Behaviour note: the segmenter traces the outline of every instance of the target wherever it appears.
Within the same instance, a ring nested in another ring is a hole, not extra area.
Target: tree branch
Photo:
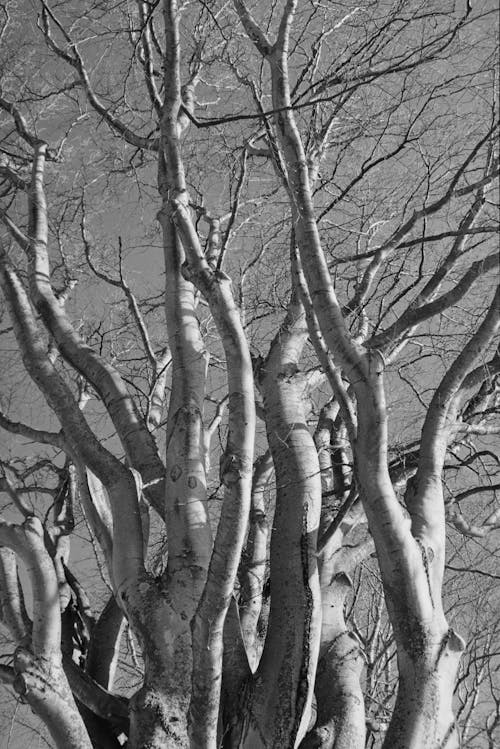
[[[71,39],[46,2],[42,1],[41,28],[49,47],[59,57],[74,68],[78,72],[79,82],[85,92],[89,102],[96,112],[102,116],[109,126],[130,144],[138,148],[153,151],[158,151],[159,145],[158,139],[152,139],[138,135],[128,127],[119,118],[114,116],[94,92],[89,76],[75,42]],[[53,21],[63,35],[67,44],[71,50],[70,54],[55,42],[52,32],[49,18]]]

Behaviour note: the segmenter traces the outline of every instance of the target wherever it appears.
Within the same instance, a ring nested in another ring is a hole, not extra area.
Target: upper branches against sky
[[[487,686],[477,650],[494,653],[493,642],[480,639],[471,607],[462,606],[445,572],[472,569],[484,586],[492,535],[499,528],[497,462],[492,448],[498,429],[498,278],[496,181],[498,177],[495,41],[489,3],[367,3],[354,7],[330,3],[164,3],[74,3],[2,6],[2,75],[0,91],[0,187],[2,324],[6,362],[0,426],[8,438],[1,457],[0,618],[11,644],[0,670],[1,681],[31,705],[58,747],[235,747],[420,747],[460,745],[451,699],[464,646],[460,625],[476,633],[459,679],[458,715],[467,736],[472,721],[471,672]],[[479,719],[492,737],[497,723],[492,686]],[[459,533],[482,543],[449,550]],[[125,620],[130,654],[119,660]]]

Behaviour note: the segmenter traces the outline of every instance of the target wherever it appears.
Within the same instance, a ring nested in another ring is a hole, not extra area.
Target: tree
[[[493,4],[367,2],[354,8],[341,3],[175,2],[97,3],[42,3],[35,21],[31,4],[3,4],[1,118],[2,237],[1,282],[7,319],[3,331],[8,364],[0,425],[8,435],[1,487],[7,498],[1,525],[0,617],[15,647],[0,676],[43,721],[57,747],[247,747],[363,747],[366,740],[389,747],[459,746],[452,697],[464,641],[452,625],[443,589],[446,555],[446,521],[465,537],[481,538],[486,549],[499,525],[497,460],[491,449],[498,406],[499,357],[494,348],[499,324],[494,186],[498,173]],[[83,518],[109,593],[106,605],[93,593],[89,560],[74,574],[75,532]],[[388,621],[373,620],[364,581],[351,593],[360,563],[369,577],[374,554]],[[139,675],[114,684],[124,624],[140,651]],[[494,647],[475,638],[474,669],[495,668]],[[376,669],[388,674],[382,718],[373,719]],[[458,715],[471,716],[470,680],[462,674]],[[490,737],[499,719],[492,686],[487,726]],[[455,568],[481,564],[474,546]]]

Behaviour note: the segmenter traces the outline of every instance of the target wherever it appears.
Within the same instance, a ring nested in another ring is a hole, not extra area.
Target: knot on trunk
[[[442,639],[436,659],[436,668],[437,668],[441,659],[446,653],[460,655],[465,648],[465,641],[450,627]]]
[[[227,487],[233,485],[240,479],[244,471],[244,462],[241,457],[232,452],[226,452],[221,456],[220,463],[220,481]]]
[[[282,366],[277,378],[279,382],[280,381],[286,381],[290,382],[296,376],[299,371],[297,364],[293,362],[287,362]]]
[[[14,668],[16,675],[13,685],[15,691],[22,698],[33,692],[39,695],[48,692],[54,692],[58,693],[60,684],[62,670],[58,664],[46,658],[36,656],[30,651],[24,648],[20,647],[15,651],[14,658]]]

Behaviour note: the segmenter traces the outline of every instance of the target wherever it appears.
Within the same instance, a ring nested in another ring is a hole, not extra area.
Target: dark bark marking
[[[419,538],[416,538],[416,542],[419,548],[421,554],[422,560],[427,582],[429,594],[430,599],[432,607],[434,608],[434,603],[431,584],[429,566],[429,562],[432,562],[433,557],[433,553],[431,549],[427,550]]]
[[[173,482],[175,482],[179,479],[183,472],[182,467],[177,464],[172,467],[172,468],[170,472],[170,478],[171,478]]]
[[[313,595],[309,583],[310,570],[309,563],[309,550],[307,520],[309,506],[305,501],[303,511],[303,527],[300,542],[305,601],[304,622],[303,651],[303,657],[299,674],[296,697],[294,722],[291,734],[291,745],[292,747],[297,735],[302,718],[303,711],[307,700],[308,690],[308,671],[310,660],[310,643],[309,645],[313,605]]]

